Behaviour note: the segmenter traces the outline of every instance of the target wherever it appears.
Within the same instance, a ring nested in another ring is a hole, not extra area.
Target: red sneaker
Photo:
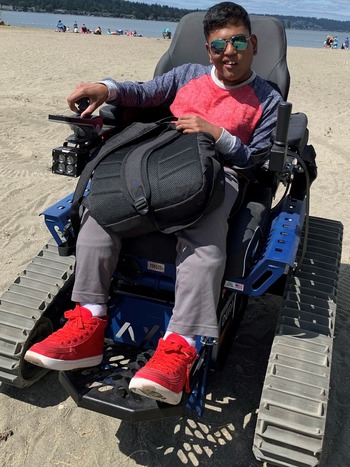
[[[52,334],[42,341],[35,344],[26,352],[24,359],[29,362],[52,370],[63,371],[95,366],[101,363],[103,355],[104,336],[104,332],[107,325],[107,317],[103,318],[93,317],[89,310],[76,304],[75,309],[65,312],[64,315],[68,320],[62,328]]]
[[[170,334],[166,340],[160,339],[156,350],[153,356],[144,367],[139,370],[131,380],[129,386],[130,390],[141,395],[170,404],[175,405],[181,401],[184,386],[189,393],[188,380],[191,366],[198,357],[195,347],[189,345],[185,339],[176,334]]]

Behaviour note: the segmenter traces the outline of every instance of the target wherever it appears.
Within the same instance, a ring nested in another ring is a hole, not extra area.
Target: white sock
[[[107,305],[105,304],[85,303],[80,303],[81,306],[88,309],[91,312],[92,316],[99,317],[101,317],[106,316],[107,312]]]
[[[196,343],[196,336],[188,336],[176,333],[180,336],[185,339],[188,343],[190,345],[194,347],[195,347]],[[173,334],[173,332],[171,331],[166,331],[164,335],[164,340],[166,340],[169,335]]]

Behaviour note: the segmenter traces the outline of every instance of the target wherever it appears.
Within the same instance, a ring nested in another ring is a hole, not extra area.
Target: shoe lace
[[[149,363],[149,367],[159,368],[168,373],[175,373],[185,366],[186,370],[185,390],[188,394],[190,390],[189,378],[192,365],[199,357],[193,347],[188,348],[176,342],[160,340],[157,349]]]
[[[84,336],[88,336],[93,329],[89,319],[83,317],[79,305],[77,305],[75,309],[64,312],[64,317],[68,320],[64,326],[50,336],[53,340],[57,341],[70,343],[71,341],[76,342]]]

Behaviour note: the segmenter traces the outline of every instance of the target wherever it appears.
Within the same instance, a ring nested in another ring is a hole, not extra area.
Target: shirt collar
[[[248,79],[243,82],[236,85],[229,86],[222,83],[217,77],[215,72],[216,70],[215,66],[212,66],[211,72],[211,76],[215,84],[220,87],[227,90],[232,90],[237,89],[251,83],[256,77],[256,72],[253,70],[251,75]]]

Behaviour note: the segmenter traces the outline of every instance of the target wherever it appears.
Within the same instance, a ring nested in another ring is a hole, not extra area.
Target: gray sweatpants
[[[168,330],[183,335],[201,335],[211,337],[218,337],[217,316],[216,312],[225,265],[226,257],[226,241],[229,215],[238,193],[238,184],[234,171],[225,168],[225,198],[223,203],[216,209],[206,215],[192,226],[178,233],[176,269],[175,303]],[[81,229],[77,241],[75,281],[72,294],[72,300],[76,302],[95,303],[107,303],[111,278],[116,268],[121,247],[121,240],[117,235],[102,228],[86,211],[83,216]]]

